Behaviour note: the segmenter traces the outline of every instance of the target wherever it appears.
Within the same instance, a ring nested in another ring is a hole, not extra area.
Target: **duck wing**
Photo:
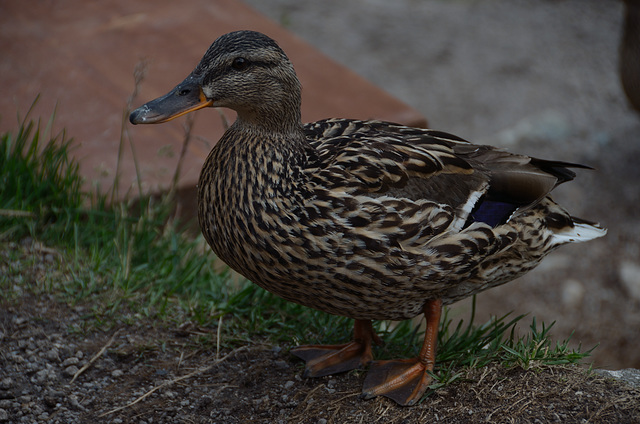
[[[342,191],[355,195],[367,195],[373,198],[383,196],[412,201],[427,201],[451,208],[458,219],[468,224],[479,221],[495,226],[507,221],[516,210],[523,210],[532,207],[545,197],[559,184],[574,179],[575,173],[569,168],[589,168],[582,165],[556,161],[548,161],[512,153],[490,146],[472,144],[462,138],[439,131],[415,128],[385,122],[338,119],[329,119],[305,125],[306,137],[313,148],[315,157],[309,161],[311,173],[318,184],[331,191]]]

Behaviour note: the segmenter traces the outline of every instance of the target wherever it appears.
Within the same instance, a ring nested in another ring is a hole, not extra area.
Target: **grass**
[[[125,309],[161,320],[181,322],[191,320],[208,327],[221,322],[223,346],[229,347],[259,339],[275,343],[326,343],[349,339],[352,326],[351,320],[326,314],[285,301],[243,280],[238,282],[225,267],[221,266],[200,237],[189,237],[171,217],[171,194],[159,199],[141,195],[133,209],[132,202],[113,202],[105,194],[84,192],[78,165],[70,154],[71,142],[63,131],[52,135],[53,117],[42,130],[41,123],[29,120],[27,115],[15,132],[2,135],[0,149],[0,246],[2,253],[0,288],[9,297],[26,265],[15,260],[13,247],[19,243],[37,243],[57,250],[61,258],[56,281],[34,289],[48,291],[68,303],[92,303],[89,318],[99,327]],[[460,378],[465,367],[481,367],[496,361],[508,366],[530,367],[581,362],[590,353],[569,349],[569,340],[553,343],[549,335],[550,326],[538,326],[534,317],[527,335],[518,338],[514,331],[524,316],[495,318],[482,325],[473,324],[476,301],[467,324],[461,321],[454,327],[446,309],[440,327],[437,364],[433,389],[446,385]],[[421,343],[422,331],[409,321],[395,324],[375,323],[386,343],[375,354],[381,358],[415,355]]]

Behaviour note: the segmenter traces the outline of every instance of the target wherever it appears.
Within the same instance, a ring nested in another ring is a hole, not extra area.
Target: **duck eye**
[[[233,60],[232,65],[233,69],[241,71],[244,70],[249,66],[250,62],[246,59],[242,57],[238,57]]]

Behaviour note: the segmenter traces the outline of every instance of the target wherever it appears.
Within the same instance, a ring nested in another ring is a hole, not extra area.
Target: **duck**
[[[582,242],[604,236],[607,230],[598,224],[572,216],[549,197],[552,189],[575,178],[574,168],[590,168],[579,164],[529,157],[487,145],[473,144],[462,138],[438,130],[410,127],[383,121],[336,118],[303,124],[301,118],[301,85],[290,60],[276,41],[261,32],[242,30],[222,35],[213,42],[190,75],[165,95],[143,105],[130,114],[131,124],[158,124],[207,107],[233,109],[238,115],[206,157],[198,182],[198,220],[204,237],[216,256],[253,283],[282,298],[321,311],[354,319],[353,339],[339,345],[301,345],[290,352],[305,361],[304,377],[318,377],[368,367],[361,396],[365,399],[383,395],[401,405],[416,405],[432,382],[439,324],[443,306],[518,278],[538,265],[547,254],[567,243]],[[373,329],[372,320],[407,320],[423,314],[426,319],[425,335],[418,357],[382,361],[373,359],[373,345],[383,342]]]

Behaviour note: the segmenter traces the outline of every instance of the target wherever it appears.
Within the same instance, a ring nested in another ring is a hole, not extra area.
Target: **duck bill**
[[[132,124],[153,124],[166,122],[196,110],[206,107],[212,106],[214,100],[208,100],[202,91],[201,84],[194,77],[189,77],[165,95],[147,103],[132,112],[129,119]]]

